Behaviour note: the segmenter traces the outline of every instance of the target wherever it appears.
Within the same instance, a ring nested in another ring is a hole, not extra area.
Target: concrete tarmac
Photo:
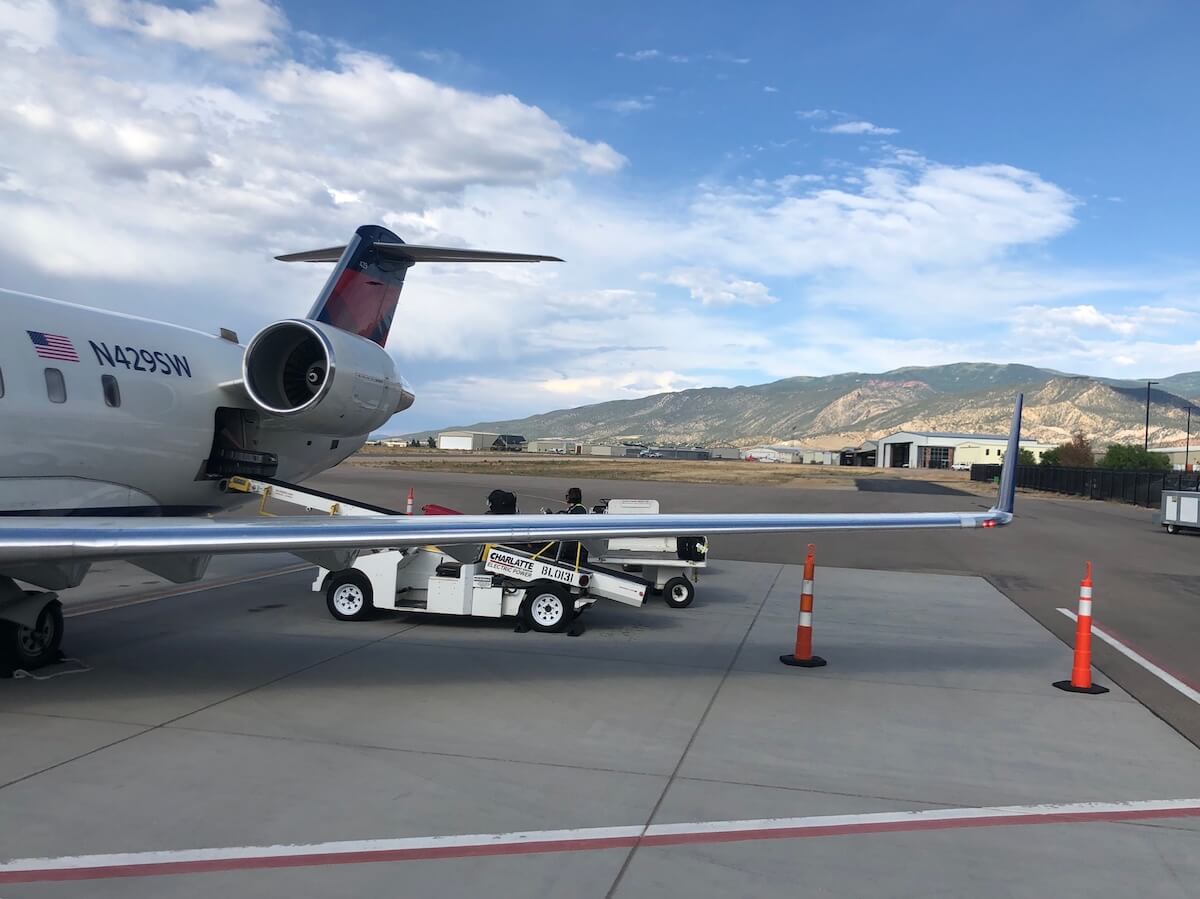
[[[713,558],[774,562],[798,560],[810,538],[818,543],[818,563],[845,567],[983,576],[1066,644],[1073,642],[1074,623],[1055,610],[1061,606],[1075,610],[1085,561],[1092,560],[1095,572],[1095,622],[1194,687],[1200,688],[1200,538],[1193,535],[1169,535],[1153,523],[1154,511],[1130,506],[1021,492],[1017,501],[1017,519],[1011,526],[993,531],[829,532],[813,536],[761,535],[713,539]],[[656,498],[668,512],[790,512],[931,511],[985,508],[991,503],[984,497],[921,495],[905,492],[865,492],[647,482],[495,477],[468,474],[369,469],[343,465],[313,481],[323,489],[402,508],[408,487],[415,487],[417,507],[430,501],[468,512],[482,512],[487,492],[497,486],[517,492],[523,512],[545,506],[558,508],[568,486],[581,486],[588,505],[603,497]],[[1094,664],[1200,747],[1200,707],[1098,639],[1094,644]]]
[[[638,610],[603,602],[588,613],[583,636],[515,634],[511,624],[393,615],[362,623],[334,622],[302,572],[72,618],[71,650],[93,670],[49,680],[0,683],[0,896],[10,897],[423,896],[635,897],[779,895],[1037,897],[1057,895],[1200,897],[1200,752],[1118,687],[1099,697],[1064,694],[1049,687],[1069,669],[1070,651],[982,578],[818,567],[815,646],[830,665],[812,670],[786,668],[777,657],[791,649],[802,575],[799,565],[714,561],[691,608],[673,611],[657,600]],[[1007,821],[905,823],[903,813],[1068,803],[1048,824],[1027,812]],[[1192,799],[1183,809],[1139,819],[1121,803]],[[57,881],[65,855],[105,854],[75,881]],[[765,832],[760,819],[816,818],[785,838]],[[390,857],[369,841],[405,839],[419,848]],[[447,851],[425,838],[477,834]],[[584,839],[579,829],[615,828],[619,836]],[[154,869],[124,870],[153,850]],[[892,831],[863,815],[900,816]],[[354,852],[316,854],[331,841]],[[672,825],[681,825],[681,838],[654,837]],[[494,835],[534,832],[516,843]],[[758,821],[737,833],[731,822]]]

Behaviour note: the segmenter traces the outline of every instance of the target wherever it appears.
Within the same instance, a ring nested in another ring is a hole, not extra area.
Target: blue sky
[[[248,335],[268,321],[305,310],[325,272],[270,262],[272,254],[337,242],[361,222],[385,223],[407,240],[559,254],[567,264],[514,269],[430,266],[411,273],[389,346],[419,397],[393,431],[503,417],[678,388],[965,360],[1015,362],[1135,378],[1200,368],[1200,275],[1193,222],[1200,195],[1194,173],[1200,64],[1194,46],[1200,11],[1193,3],[1075,3],[633,4],[311,4],[229,0],[173,5],[137,0],[0,0],[0,250],[2,285]],[[64,235],[84,249],[64,257]]]

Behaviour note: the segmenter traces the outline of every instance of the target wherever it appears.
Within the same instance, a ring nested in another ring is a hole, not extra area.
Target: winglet
[[[1014,511],[1016,483],[1016,469],[1020,453],[1020,436],[1023,401],[1023,394],[1018,393],[1016,398],[1008,442],[1000,477],[999,494],[995,510],[1011,515]]]

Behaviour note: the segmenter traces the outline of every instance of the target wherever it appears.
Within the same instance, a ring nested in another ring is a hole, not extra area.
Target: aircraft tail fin
[[[1007,446],[1001,470],[998,499],[995,508],[999,511],[1012,515],[1015,505],[1016,475],[1016,467],[1019,461],[1020,449],[1020,436],[1023,402],[1023,394],[1018,393],[1016,398]]]
[[[332,262],[337,263],[307,317],[372,340],[381,346],[385,345],[408,268],[418,262],[522,262],[563,261],[557,257],[406,244],[388,229],[374,225],[364,225],[357,229],[351,241],[346,245],[277,256],[279,261]]]

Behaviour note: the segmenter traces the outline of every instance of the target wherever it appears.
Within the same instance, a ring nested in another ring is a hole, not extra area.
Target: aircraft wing
[[[502,543],[615,538],[793,532],[858,529],[994,528],[1012,521],[1022,398],[1018,395],[996,504],[987,511],[887,513],[789,514],[525,515],[406,516],[357,518],[287,517],[243,521],[169,517],[140,519],[67,517],[0,518],[0,564],[77,561],[84,562],[132,557],[229,554],[280,551],[304,555],[325,551],[395,548],[410,546]]]

